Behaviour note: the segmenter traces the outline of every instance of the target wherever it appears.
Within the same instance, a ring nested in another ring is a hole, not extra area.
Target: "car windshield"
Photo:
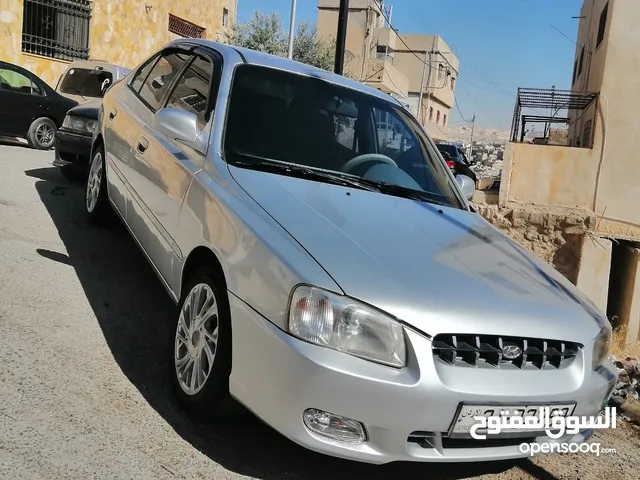
[[[62,93],[77,95],[88,97],[101,98],[109,85],[113,82],[113,77],[111,73],[103,70],[92,69],[72,68],[66,74],[60,85],[59,90]]]
[[[459,208],[464,208],[450,175],[421,128],[409,112],[389,101],[330,83],[320,79],[260,66],[245,65],[237,67],[232,88],[226,128],[224,151],[226,160],[230,163],[249,168],[264,168],[267,163],[270,172],[300,176],[313,181],[324,181],[336,183],[336,175],[347,179],[346,184],[353,186],[360,183],[363,188],[385,194],[423,200]],[[281,168],[283,163],[289,168]]]

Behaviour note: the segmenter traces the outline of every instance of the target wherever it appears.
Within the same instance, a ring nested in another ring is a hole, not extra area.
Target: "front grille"
[[[472,335],[440,334],[433,338],[432,348],[435,357],[447,364],[459,366],[509,368],[526,369],[557,369],[569,366],[583,345],[575,343],[534,338],[512,337],[506,337],[491,335]],[[520,354],[512,358],[506,358],[504,348],[509,346],[513,351],[519,349]]]
[[[456,449],[482,448],[505,447],[510,447],[519,445],[523,443],[533,443],[537,439],[533,437],[505,438],[488,438],[483,440],[469,439],[456,439],[448,438],[445,434],[426,431],[414,431],[407,438],[407,443],[417,445],[423,449],[434,449],[442,453],[443,450]]]

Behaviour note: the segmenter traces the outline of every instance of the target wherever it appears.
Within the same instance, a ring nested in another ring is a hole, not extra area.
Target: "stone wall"
[[[581,252],[585,236],[594,227],[595,219],[587,213],[576,211],[544,211],[533,206],[501,208],[495,205],[474,204],[473,206],[477,212],[520,244],[551,265],[573,283],[577,283],[580,264]]]
[[[205,2],[196,0],[94,0],[90,32],[90,57],[133,68],[162,46],[177,37],[168,31],[168,17],[169,13],[195,24],[206,28],[206,38],[214,40],[222,40],[224,31],[222,24],[223,7],[228,10],[230,23],[235,17],[235,0],[209,0]],[[26,68],[39,76],[53,87],[67,67],[68,62],[22,53],[23,0],[0,0],[0,59]]]

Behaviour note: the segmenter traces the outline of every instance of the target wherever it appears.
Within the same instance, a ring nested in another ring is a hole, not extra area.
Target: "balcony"
[[[387,60],[381,59],[368,59],[365,64],[365,73],[362,81],[367,85],[387,93],[392,94],[401,98],[407,98],[409,89],[409,82],[407,78]]]

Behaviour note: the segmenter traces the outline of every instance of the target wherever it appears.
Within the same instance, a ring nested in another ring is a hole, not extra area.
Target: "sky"
[[[583,0],[386,0],[384,4],[393,5],[391,24],[399,33],[437,33],[458,55],[460,67],[456,90],[457,108],[452,111],[450,126],[462,126],[476,114],[476,125],[491,129],[510,130],[517,87],[550,88],[553,84],[559,89],[569,89],[576,47],[575,42],[579,20],[571,18],[579,15]],[[257,8],[264,13],[278,12],[288,30],[291,0],[238,0],[238,23],[245,23]],[[315,24],[317,17],[317,0],[297,0],[296,23],[305,20]]]

